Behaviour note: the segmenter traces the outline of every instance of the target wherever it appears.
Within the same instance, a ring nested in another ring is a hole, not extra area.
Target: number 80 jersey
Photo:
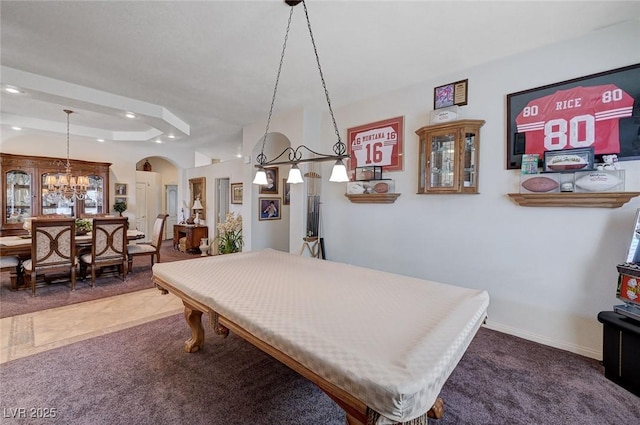
[[[613,84],[597,86],[585,87],[581,86],[565,90],[559,90],[553,94],[530,101],[516,117],[516,121],[518,133],[526,133],[525,153],[530,154],[538,154],[542,157],[544,151],[589,147],[593,146],[596,154],[611,154],[620,152],[618,119],[632,115],[634,99],[624,91]]]

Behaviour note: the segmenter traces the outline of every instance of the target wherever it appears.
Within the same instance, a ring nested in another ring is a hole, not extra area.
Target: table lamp
[[[197,227],[200,224],[199,211],[203,209],[204,208],[202,204],[201,203],[199,198],[196,198],[191,209],[195,211],[196,216],[194,222]]]

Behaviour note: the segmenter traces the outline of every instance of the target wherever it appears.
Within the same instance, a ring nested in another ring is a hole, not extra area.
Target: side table
[[[200,252],[199,247],[201,238],[208,238],[208,226],[201,226],[182,224],[174,225],[173,243],[174,249],[178,249],[180,239],[184,237],[186,242],[185,247],[187,251],[196,252]]]

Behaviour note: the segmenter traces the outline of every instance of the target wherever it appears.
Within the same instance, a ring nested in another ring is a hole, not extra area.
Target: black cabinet
[[[640,397],[640,362],[638,358],[640,351],[640,322],[611,311],[606,311],[598,313],[598,321],[602,323],[604,328],[603,339],[603,362],[605,370],[605,377],[618,384],[636,395]]]

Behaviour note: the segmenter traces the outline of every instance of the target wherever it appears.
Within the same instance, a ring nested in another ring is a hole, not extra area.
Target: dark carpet
[[[345,425],[344,413],[314,385],[233,334],[223,340],[208,330],[204,351],[193,354],[183,353],[183,343],[191,334],[181,314],[0,365],[0,407],[4,413],[3,424],[37,424],[146,425],[164,424],[267,425]],[[480,425],[484,424],[527,425],[592,425],[596,424],[637,425],[640,417],[640,399],[604,378],[602,366],[597,361],[482,328],[440,393],[446,404],[444,418],[429,423],[436,425]],[[10,413],[20,409],[55,409],[56,419],[12,419]]]
[[[97,299],[146,289],[153,288],[150,256],[146,256],[134,257],[132,273],[128,275],[124,283],[120,277],[113,276],[111,277],[105,276],[97,278],[95,288],[90,287],[90,274],[85,281],[77,280],[75,292],[70,290],[70,282],[55,283],[37,288],[37,296],[32,298],[30,289],[26,290],[10,291],[10,283],[9,272],[2,272],[0,290],[0,318],[8,317]],[[199,257],[199,255],[184,253],[173,249],[172,240],[162,242],[161,251],[161,262],[167,262]]]

